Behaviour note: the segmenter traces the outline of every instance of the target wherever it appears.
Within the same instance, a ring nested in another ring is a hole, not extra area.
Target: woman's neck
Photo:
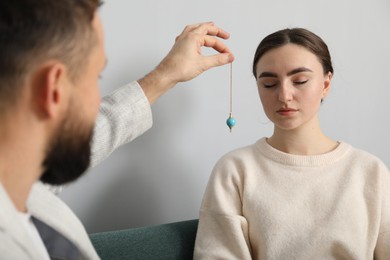
[[[310,121],[305,125],[303,125],[296,129],[291,129],[287,130],[279,128],[275,125],[273,135],[267,139],[268,144],[269,144],[276,149],[281,151],[287,153],[298,155],[314,155],[323,154],[331,151],[335,149],[338,145],[338,143],[328,137],[321,131],[318,119],[314,118],[311,123]]]

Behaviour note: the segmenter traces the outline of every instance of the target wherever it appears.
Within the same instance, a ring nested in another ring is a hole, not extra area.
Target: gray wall
[[[232,149],[252,143],[263,136],[270,136],[273,126],[264,115],[257,93],[255,81],[251,74],[251,62],[256,47],[261,39],[270,33],[286,27],[306,27],[321,36],[328,44],[334,61],[335,75],[330,94],[321,108],[320,116],[324,131],[335,139],[344,141],[375,154],[389,166],[390,128],[389,119],[390,101],[390,0],[336,0],[320,1],[306,0],[296,1],[276,0],[270,1],[250,0],[203,0],[191,1],[175,0],[155,1],[151,0],[137,1],[113,0],[106,2],[100,11],[105,28],[107,57],[109,61],[101,82],[101,93],[105,95],[129,81],[140,78],[155,66],[166,54],[185,25],[205,21],[213,21],[231,33],[231,38],[227,43],[237,56],[234,65],[234,115],[239,122],[231,134],[225,124],[229,109],[229,65],[214,69],[189,82],[180,84],[153,105],[154,127],[131,143],[119,149],[104,162],[91,170],[79,181],[66,187],[61,196],[81,219],[89,232],[94,232],[165,223],[196,218],[206,184],[213,166],[220,156]]]

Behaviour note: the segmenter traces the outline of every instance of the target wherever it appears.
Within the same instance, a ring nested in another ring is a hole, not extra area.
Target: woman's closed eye
[[[277,82],[273,80],[266,80],[259,83],[265,88],[271,88],[277,85]]]
[[[307,80],[297,80],[293,82],[295,85],[303,85],[309,81]]]
[[[271,88],[277,85],[275,84],[277,83],[265,83],[262,85],[266,88]]]

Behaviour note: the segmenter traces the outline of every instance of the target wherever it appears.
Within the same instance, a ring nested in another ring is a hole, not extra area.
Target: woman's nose
[[[292,86],[291,86],[287,83],[283,83],[279,88],[279,94],[278,92],[279,97],[279,101],[284,102],[282,103],[287,103],[291,101],[292,101],[293,97],[293,91]]]

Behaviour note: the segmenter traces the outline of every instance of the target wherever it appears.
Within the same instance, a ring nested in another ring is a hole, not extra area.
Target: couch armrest
[[[123,230],[104,232],[91,234],[90,238],[99,256],[103,259],[141,259],[139,260],[166,259],[173,260],[178,259],[182,260],[189,259],[193,259],[193,253],[196,234],[197,230],[198,220],[193,220],[184,221],[148,227],[134,228]]]

